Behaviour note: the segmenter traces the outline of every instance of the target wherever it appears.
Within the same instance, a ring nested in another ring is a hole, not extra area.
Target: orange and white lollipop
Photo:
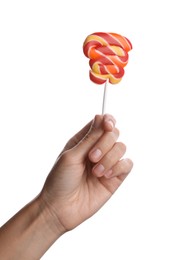
[[[108,80],[111,84],[115,84],[120,82],[124,74],[124,67],[127,65],[129,56],[128,53],[132,48],[131,42],[125,37],[115,33],[96,32],[88,36],[85,40],[83,46],[83,51],[86,57],[90,58],[89,64],[91,69],[90,72],[90,78],[93,82],[97,84],[101,84],[105,83],[105,89],[103,103],[103,111],[104,109],[105,98],[107,82]]]

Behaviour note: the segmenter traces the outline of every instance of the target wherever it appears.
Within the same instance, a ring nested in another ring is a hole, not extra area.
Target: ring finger
[[[108,171],[111,176],[113,166],[120,160],[125,153],[126,151],[126,147],[123,143],[119,142],[118,142],[114,144],[114,145],[101,159],[93,168],[92,171],[95,176],[100,177],[104,175]]]

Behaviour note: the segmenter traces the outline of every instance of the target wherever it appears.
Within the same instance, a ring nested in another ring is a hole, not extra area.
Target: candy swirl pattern
[[[115,84],[119,82],[122,78],[124,74],[124,67],[127,65],[129,56],[128,53],[132,48],[131,42],[125,37],[115,33],[96,32],[88,36],[85,40],[83,46],[83,51],[86,57],[90,58],[89,64],[91,69],[89,74],[90,78],[94,83],[99,84],[103,84],[108,80],[111,84]]]

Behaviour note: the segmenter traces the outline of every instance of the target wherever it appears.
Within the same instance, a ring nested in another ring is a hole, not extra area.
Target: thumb
[[[79,160],[83,159],[87,156],[89,151],[94,145],[102,135],[104,133],[103,124],[103,116],[101,115],[96,115],[93,121],[89,130],[85,136],[80,140],[78,144],[71,149],[71,150],[73,154],[74,158]]]

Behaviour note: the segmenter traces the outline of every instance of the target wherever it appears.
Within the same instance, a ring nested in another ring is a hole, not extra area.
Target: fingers
[[[107,132],[102,135],[102,136],[94,146],[92,150],[89,153],[89,159],[94,163],[98,162],[104,155],[105,154],[111,149],[116,142],[118,138],[119,134],[119,132],[117,128],[113,128],[112,132]]]
[[[74,156],[75,156],[75,154],[77,159],[84,158],[86,157],[89,152],[89,151],[99,140],[106,131],[108,131],[108,134],[110,130],[111,132],[115,123],[115,119],[110,115],[96,115],[93,121],[89,130],[86,134],[82,139],[79,137],[82,137],[82,133],[84,133],[84,130],[79,132],[73,139],[74,140],[74,144],[77,142],[72,151]],[[76,139],[77,137],[77,141],[75,141]]]
[[[108,176],[102,175],[104,176],[100,178],[100,181],[111,194],[112,194],[119,188],[122,183],[126,178],[130,172],[133,166],[133,162],[129,159],[123,159],[119,161],[118,161],[116,165],[112,168],[113,171],[111,175],[107,177]]]
[[[87,125],[86,125],[77,133],[69,140],[65,146],[63,151],[69,150],[70,149],[77,145],[87,133],[88,133],[93,121],[92,119]]]
[[[116,177],[123,175],[127,175],[131,170],[133,166],[133,162],[130,159],[126,158],[127,159],[122,159],[117,162],[111,169],[112,170],[107,171],[104,176],[107,178],[111,178]]]
[[[126,151],[126,147],[123,143],[119,142],[117,142],[112,146],[110,148],[106,153],[102,155],[101,159],[96,163],[92,170],[92,172],[96,177],[100,177],[104,176],[111,177],[113,174],[113,169],[114,167],[121,158],[122,158]]]
[[[103,129],[106,131],[112,131],[116,123],[116,122],[115,118],[111,115],[107,114],[105,114],[103,118]]]
[[[72,148],[76,145],[89,133],[90,129],[95,128],[99,128],[100,126],[102,127],[104,131],[112,131],[113,128],[116,122],[116,121],[112,115],[106,114],[103,116],[96,115],[94,119],[95,120],[92,120],[86,125],[77,133],[68,141],[64,149],[65,150],[71,149]],[[100,121],[103,120],[103,122]]]
[[[118,129],[113,126],[111,132],[111,123],[107,123],[109,122],[109,115],[106,120],[107,121],[103,120],[104,127],[108,130],[104,132],[104,133],[98,140],[90,151],[88,155],[90,160],[94,165],[92,169],[92,173],[97,177],[101,177],[103,176],[107,178],[107,179],[122,175],[122,176],[127,174],[131,171],[133,164],[131,160],[129,159],[122,159],[126,151],[126,146],[121,142],[117,142],[118,136],[119,138],[119,133]]]

